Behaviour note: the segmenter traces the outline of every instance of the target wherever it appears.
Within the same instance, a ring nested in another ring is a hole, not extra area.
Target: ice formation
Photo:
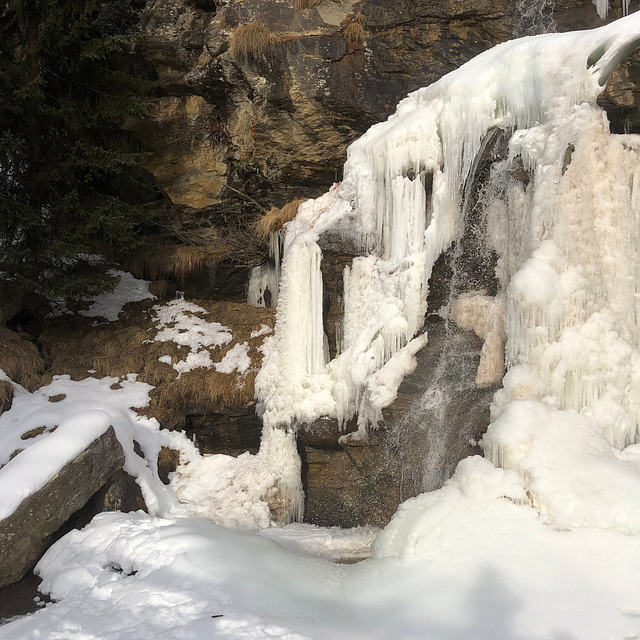
[[[609,0],[592,0],[598,14],[603,20],[607,18],[609,9]],[[629,11],[629,0],[621,0],[623,15],[626,16]]]
[[[269,239],[269,260],[265,263],[253,268],[251,272],[250,277],[247,295],[247,302],[254,306],[275,308],[277,304],[279,289],[280,271],[283,243],[283,234],[281,231],[271,232]]]
[[[396,355],[414,351],[425,313],[429,278],[436,258],[461,236],[463,228],[463,192],[487,132],[499,127],[509,139],[508,156],[495,167],[482,207],[487,220],[487,243],[497,252],[501,292],[491,304],[494,319],[506,314],[507,366],[528,366],[529,388],[539,392],[535,399],[561,410],[577,411],[588,417],[609,444],[620,449],[636,441],[639,419],[638,282],[640,261],[637,137],[610,135],[606,116],[596,103],[610,73],[640,42],[640,13],[592,31],[542,35],[497,45],[432,85],[409,95],[386,122],[374,126],[349,148],[343,181],[319,199],[302,204],[295,220],[287,224],[273,347],[255,383],[264,418],[263,455],[275,439],[289,451],[276,447],[281,460],[295,458],[294,436],[282,441],[293,425],[328,415],[343,423],[357,414],[361,433],[379,418],[381,408],[393,400],[399,382],[412,366]],[[338,356],[328,362],[323,331],[320,238],[324,232],[337,233],[362,250],[345,272],[343,337]],[[502,340],[501,320],[487,333],[487,379],[495,380]],[[486,455],[498,465],[504,455],[499,440],[489,433]],[[495,417],[511,399],[506,386],[495,402]],[[299,483],[286,484],[297,501],[301,500]],[[518,171],[527,173],[527,180],[517,180]],[[285,466],[291,479],[293,462]]]

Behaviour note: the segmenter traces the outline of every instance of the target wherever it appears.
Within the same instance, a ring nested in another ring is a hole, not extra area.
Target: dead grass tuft
[[[138,259],[132,267],[134,274],[154,281],[169,277],[175,278],[182,283],[190,276],[200,274],[206,267],[214,266],[232,254],[233,250],[229,243],[218,242],[211,246],[207,247],[188,245],[167,245],[157,252]]]
[[[12,383],[6,380],[0,380],[0,415],[11,408],[13,400],[14,394],[15,389]]]
[[[263,240],[268,238],[270,234],[281,229],[284,224],[294,219],[297,214],[300,204],[307,201],[306,197],[292,201],[280,208],[273,207],[257,221],[257,227],[258,233]]]
[[[0,328],[0,367],[10,379],[31,391],[35,390],[38,386],[46,363],[39,352],[37,347],[28,337],[5,328]]]
[[[33,438],[43,433],[48,429],[44,426],[34,428],[26,432],[21,435],[21,440],[25,440]]]
[[[352,22],[347,25],[344,31],[344,35],[349,45],[350,52],[352,53],[363,48],[366,38],[366,34],[364,24],[364,16],[361,14],[356,14]]]
[[[258,23],[248,23],[239,25],[232,33],[229,45],[229,51],[231,56],[236,62],[241,63],[260,58],[264,58],[274,47],[282,41],[278,35],[272,33],[264,24]]]

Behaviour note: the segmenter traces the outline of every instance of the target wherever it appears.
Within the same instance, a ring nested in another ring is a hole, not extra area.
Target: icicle
[[[281,260],[283,241],[283,231],[271,232],[269,238],[269,261],[252,269],[250,275],[247,297],[247,302],[253,306],[262,307],[276,308],[279,294],[279,286],[281,266]]]

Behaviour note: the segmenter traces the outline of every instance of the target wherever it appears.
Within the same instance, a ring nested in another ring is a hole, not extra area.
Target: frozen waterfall
[[[640,137],[610,135],[606,116],[595,102],[613,68],[640,43],[640,13],[595,30],[562,34],[547,34],[497,45],[435,83],[408,96],[387,121],[374,126],[349,148],[343,181],[319,199],[301,205],[297,218],[287,225],[274,340],[255,385],[264,421],[263,455],[277,451],[283,485],[290,494],[294,511],[301,512],[302,493],[296,470],[295,424],[329,416],[343,423],[357,414],[360,437],[380,419],[382,409],[393,401],[402,378],[415,367],[414,353],[426,343],[423,327],[430,274],[436,259],[461,235],[464,186],[487,132],[498,127],[510,138],[507,157],[493,167],[491,193],[482,204],[487,222],[487,240],[498,256],[499,294],[488,300],[482,291],[464,303],[468,322],[488,346],[480,364],[487,376],[501,375],[505,329],[508,373],[492,407],[494,421],[485,440],[485,455],[496,465],[519,469],[529,481],[533,503],[553,514],[557,490],[546,493],[548,481],[535,463],[556,438],[552,426],[568,416],[575,427],[573,456],[597,454],[612,464],[630,464],[625,447],[636,442],[640,420],[639,282],[640,274]],[[326,232],[337,233],[362,249],[344,275],[345,312],[341,352],[328,362],[323,332],[320,236]],[[586,516],[577,505],[570,522],[583,523]],[[528,180],[513,177],[525,171]]]

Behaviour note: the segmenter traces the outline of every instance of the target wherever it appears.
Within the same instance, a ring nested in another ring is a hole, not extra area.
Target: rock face
[[[222,454],[236,456],[248,451],[253,454],[257,453],[259,448],[262,428],[262,422],[255,414],[254,405],[246,407],[227,407],[220,411],[197,415],[187,415],[184,430],[188,437],[193,440],[202,454]]]
[[[513,37],[551,28],[561,31],[595,27],[602,23],[591,0],[522,3],[515,0],[324,0],[310,8],[298,9],[291,1],[239,0],[188,2],[181,0],[149,0],[142,14],[142,51],[151,74],[158,79],[158,94],[148,121],[131,125],[155,152],[149,166],[172,202],[184,209],[207,210],[208,214],[231,215],[244,209],[256,213],[256,201],[265,207],[282,204],[298,196],[316,196],[339,178],[347,146],[371,125],[388,117],[407,93],[434,81],[488,48]],[[620,14],[621,8],[611,7],[611,20]],[[260,25],[260,31],[245,29],[246,25]]]
[[[41,489],[24,500],[12,515],[0,521],[0,587],[16,582],[32,568],[48,545],[52,534],[89,500],[124,463],[124,453],[112,426],[103,435],[92,442],[90,446],[70,462]]]

